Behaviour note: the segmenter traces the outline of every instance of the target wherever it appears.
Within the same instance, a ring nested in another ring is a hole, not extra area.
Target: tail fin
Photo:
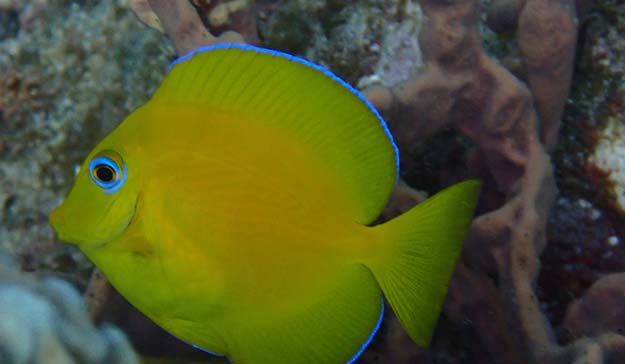
[[[370,266],[387,299],[396,315],[411,338],[420,346],[428,346],[447,292],[448,285],[466,234],[479,193],[480,183],[474,180],[469,180],[455,185],[444,190],[395,219],[374,228],[389,245],[387,248],[389,253]]]

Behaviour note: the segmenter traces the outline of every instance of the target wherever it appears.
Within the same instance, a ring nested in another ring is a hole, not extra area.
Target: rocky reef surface
[[[88,151],[132,110],[146,100],[159,81],[173,54],[173,49],[162,35],[143,26],[121,1],[58,1],[9,1],[0,3],[0,17],[3,31],[0,35],[0,212],[0,245],[18,257],[26,270],[50,269],[60,273],[67,272],[67,278],[74,280],[72,275],[90,267],[74,249],[53,243],[53,235],[47,221],[48,212],[60,202],[71,186],[73,176]]]

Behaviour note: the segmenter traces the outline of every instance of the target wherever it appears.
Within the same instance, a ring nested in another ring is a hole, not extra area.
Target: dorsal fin
[[[369,224],[377,217],[391,193],[398,174],[398,152],[387,126],[378,113],[362,94],[326,69],[303,59],[277,51],[245,45],[226,44],[199,48],[173,62],[169,72],[150,102],[166,102],[194,105],[246,117],[251,120],[286,130],[295,138],[306,146],[334,171],[358,214],[355,218],[358,223]]]

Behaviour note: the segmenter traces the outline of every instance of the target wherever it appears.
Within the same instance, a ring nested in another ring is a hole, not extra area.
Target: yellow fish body
[[[249,46],[230,45],[202,48],[176,61],[150,101],[132,113],[88,155],[66,200],[49,218],[60,239],[77,244],[130,302],[170,333],[205,350],[227,356],[235,364],[329,364],[353,362],[372,338],[379,325],[383,308],[382,292],[412,339],[419,344],[428,345],[478,195],[478,182],[470,181],[451,187],[390,222],[370,228],[391,194],[397,177],[398,153],[383,120],[358,92],[323,68],[287,54]]]

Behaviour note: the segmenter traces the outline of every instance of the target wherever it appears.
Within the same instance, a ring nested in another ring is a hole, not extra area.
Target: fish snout
[[[61,222],[63,221],[63,217],[62,212],[59,205],[59,207],[57,207],[50,213],[49,218],[49,222],[52,226],[54,229]]]
[[[50,214],[49,217],[49,222],[51,226],[56,233],[58,240],[62,241],[66,241],[67,237],[64,231],[63,226],[65,226],[65,215],[61,206],[57,206]]]

